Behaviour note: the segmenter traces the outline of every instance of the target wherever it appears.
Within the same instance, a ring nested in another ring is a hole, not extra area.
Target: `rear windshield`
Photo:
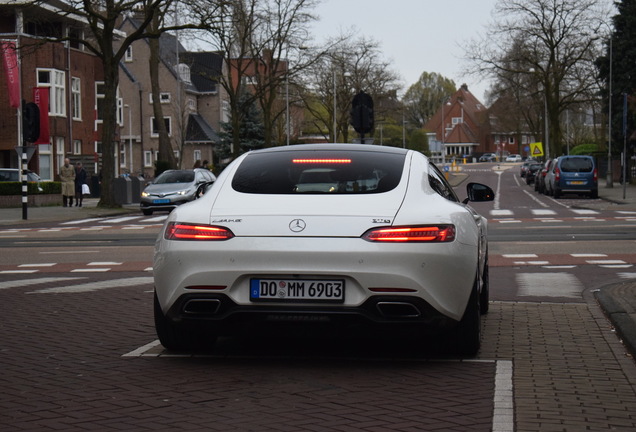
[[[248,155],[238,168],[232,182],[232,187],[239,192],[257,194],[362,194],[386,192],[396,187],[401,177],[406,154],[362,151],[326,151],[296,150],[267,153],[255,153]]]
[[[194,181],[194,171],[168,171],[163,173],[156,179],[154,183],[157,184],[184,183],[190,183]]]
[[[591,158],[581,158],[565,157],[561,163],[561,172],[591,172],[593,169],[593,162]]]

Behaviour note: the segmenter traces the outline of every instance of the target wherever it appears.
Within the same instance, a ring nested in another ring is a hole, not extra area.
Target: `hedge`
[[[61,194],[61,182],[46,182],[44,181],[39,183],[33,182],[28,182],[28,195],[45,194]],[[22,182],[0,182],[0,195],[22,195]],[[38,184],[40,189],[42,189],[41,192],[38,188]]]

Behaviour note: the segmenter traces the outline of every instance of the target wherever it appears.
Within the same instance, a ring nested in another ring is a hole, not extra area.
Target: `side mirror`
[[[494,191],[489,187],[485,185],[478,183],[470,183],[466,186],[467,192],[467,198],[463,201],[464,205],[470,201],[475,202],[480,202],[493,201],[495,197]]]

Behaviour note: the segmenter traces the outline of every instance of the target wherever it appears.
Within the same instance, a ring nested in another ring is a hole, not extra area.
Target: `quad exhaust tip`
[[[388,318],[417,318],[421,316],[421,312],[416,306],[411,303],[405,302],[397,302],[383,301],[377,303],[376,306],[381,315]]]
[[[221,305],[220,300],[216,299],[194,299],[186,302],[183,307],[183,311],[185,314],[196,315],[212,315],[217,313]]]

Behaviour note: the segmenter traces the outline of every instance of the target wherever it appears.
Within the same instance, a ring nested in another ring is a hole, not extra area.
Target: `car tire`
[[[598,198],[598,190],[592,190],[592,192],[590,194],[590,198],[594,199]]]
[[[474,285],[462,319],[454,329],[450,339],[453,343],[452,350],[455,354],[462,356],[473,356],[477,354],[480,348],[481,340],[481,324],[479,284],[479,277],[476,277]]]
[[[480,314],[483,315],[487,314],[489,310],[489,269],[488,258],[486,257],[484,268],[482,275],[482,279],[480,297],[479,302],[480,310]]]
[[[151,215],[153,214],[153,210],[143,209],[142,212],[143,214],[149,216],[147,215]]]
[[[554,199],[555,198],[560,198],[561,195],[561,191],[557,188],[555,188],[553,192]]]
[[[175,323],[166,317],[163,313],[155,291],[154,298],[154,317],[155,329],[160,342],[167,349],[171,351],[192,351],[207,350],[212,348],[216,341],[216,335],[202,330],[193,326],[187,326],[182,323]]]

